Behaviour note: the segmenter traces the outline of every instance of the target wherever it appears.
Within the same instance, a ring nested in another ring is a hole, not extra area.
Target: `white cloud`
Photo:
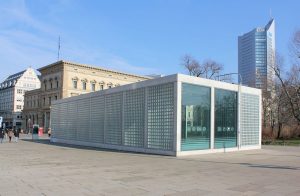
[[[9,4],[5,6],[5,5],[0,7],[0,17],[2,21],[6,21],[1,26],[7,27],[18,26],[18,27],[23,26],[23,28],[28,28],[36,32],[43,33],[48,36],[50,35],[54,36],[58,34],[58,30],[55,27],[40,21],[33,17],[30,13],[30,12],[26,6],[26,4],[25,0],[19,0],[17,1],[13,1]]]
[[[106,68],[130,73],[147,75],[145,74],[149,74],[156,73],[159,71],[157,69],[141,66],[140,65],[136,66],[131,64],[125,59],[119,56],[109,53],[104,50],[100,48],[94,48],[92,49],[79,43],[73,44],[75,43],[69,43],[68,43],[65,47],[63,43],[61,49],[62,49],[61,54],[62,59],[73,61],[85,64],[89,64]]]
[[[54,25],[33,16],[26,4],[26,1],[18,0],[16,1],[10,1],[7,3],[0,2],[0,54],[1,62],[0,66],[2,70],[0,77],[0,81],[4,80],[9,75],[23,70],[30,66],[37,68],[53,62],[57,60],[57,44],[58,35],[61,34],[62,36],[61,55],[62,59],[85,64],[98,65],[111,69],[137,74],[149,74],[157,72],[157,70],[150,68],[132,65],[125,59],[117,55],[108,52],[104,49],[96,47],[92,48],[79,40],[78,39],[74,40],[66,31],[62,31]],[[66,6],[71,6],[70,0],[60,0],[58,1],[52,2],[47,14],[53,14],[53,19],[57,13],[56,8],[62,9]]]

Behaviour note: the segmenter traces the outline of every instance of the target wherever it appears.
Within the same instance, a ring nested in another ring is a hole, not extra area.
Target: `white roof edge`
[[[223,89],[238,91],[239,85],[237,84],[233,84],[226,82],[214,80],[203,78],[191,76],[183,74],[178,74],[178,81],[183,82],[189,83],[193,83],[198,85],[207,86]],[[251,87],[241,85],[241,89],[242,91],[245,90],[249,91],[249,93],[259,94],[261,93],[261,89],[259,89]]]
[[[69,101],[73,101],[91,97],[95,97],[99,95],[103,95],[117,93],[129,90],[132,90],[140,88],[158,85],[173,82],[180,82],[198,85],[203,86],[212,87],[220,89],[229,90],[238,92],[239,90],[239,85],[235,84],[232,84],[220,81],[213,80],[186,75],[177,73],[159,78],[151,79],[134,83],[129,84],[116,87],[109,89],[102,90],[85,94],[80,95],[63,99],[60,99],[56,101],[53,101],[52,105],[58,104]],[[247,93],[257,95],[261,95],[261,90],[259,89],[249,87],[245,86],[241,86],[241,92],[243,93]]]

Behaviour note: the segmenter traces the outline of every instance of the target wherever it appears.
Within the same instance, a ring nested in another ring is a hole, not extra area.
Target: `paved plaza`
[[[10,143],[6,142],[0,145],[0,196],[27,195],[36,195],[116,195],[300,195],[300,147],[289,147],[267,146],[260,150],[191,156],[176,158],[175,157],[129,153],[66,145],[52,144],[46,139],[33,142],[26,136],[22,135],[19,143]]]

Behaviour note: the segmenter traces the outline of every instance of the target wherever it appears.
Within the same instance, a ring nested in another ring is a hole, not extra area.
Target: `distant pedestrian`
[[[11,143],[11,138],[12,140],[13,134],[14,134],[12,130],[11,129],[8,131],[9,143]]]
[[[15,142],[17,143],[19,138],[20,130],[18,129],[14,131],[16,132],[14,134],[15,138]]]
[[[4,139],[7,140],[8,138],[8,130],[6,129],[2,130],[4,131]]]
[[[0,133],[0,142],[3,143],[4,133],[4,132],[1,128]]]
[[[51,137],[51,128],[48,128],[48,137]]]

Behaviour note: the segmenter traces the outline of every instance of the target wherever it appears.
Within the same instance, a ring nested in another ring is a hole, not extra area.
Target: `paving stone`
[[[299,181],[300,177],[300,147],[289,147],[267,146],[260,150],[226,153],[222,153],[181,157],[174,157],[122,152],[50,143],[46,138],[38,141],[32,141],[28,135],[22,135],[19,143],[6,143],[0,144],[0,196],[29,195],[45,195],[49,196],[72,195],[170,195],[174,196],[181,195],[300,195]]]

